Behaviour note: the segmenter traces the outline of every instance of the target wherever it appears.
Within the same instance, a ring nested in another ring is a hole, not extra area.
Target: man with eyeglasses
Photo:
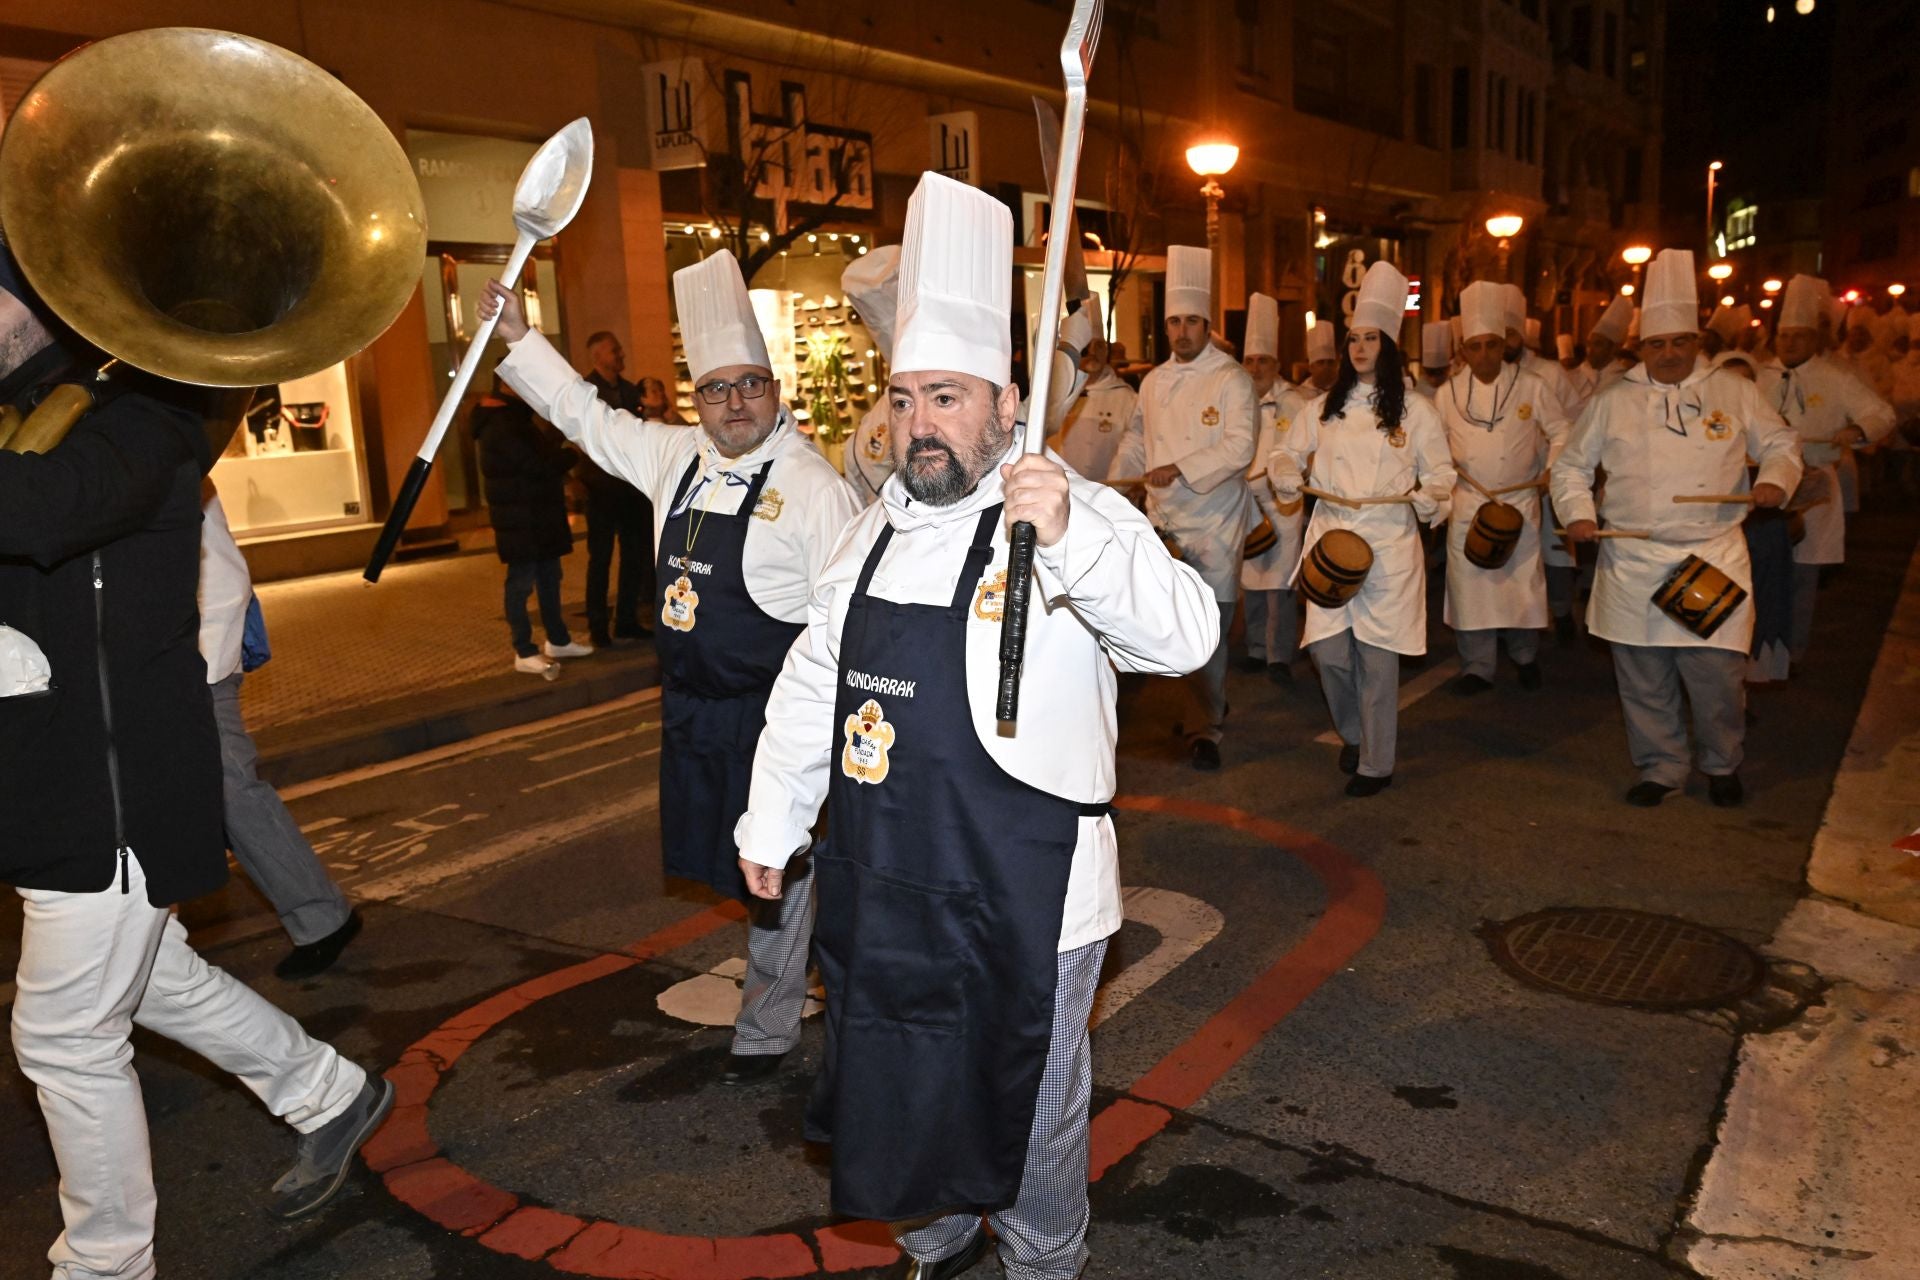
[[[1753,507],[1778,508],[1802,477],[1801,449],[1791,430],[1751,383],[1698,364],[1699,318],[1692,252],[1669,248],[1646,271],[1639,365],[1595,395],[1551,468],[1552,500],[1574,542],[1594,542],[1603,516],[1614,535],[1601,545],[1588,616],[1589,632],[1610,643],[1631,757],[1641,776],[1624,797],[1633,806],[1652,808],[1687,782],[1694,756],[1708,780],[1708,798],[1719,808],[1741,804],[1745,712],[1743,679],[1754,622],[1753,601],[1744,598],[1705,636],[1667,615],[1653,597],[1691,557],[1705,561],[1745,593],[1752,592],[1751,562],[1741,524],[1750,509],[1744,502],[1679,502],[1679,498],[1750,493]],[[1596,511],[1595,482],[1605,472],[1604,494]],[[1748,458],[1758,462],[1758,474],[1749,488]],[[1689,751],[1686,712],[1690,705],[1694,741]]]
[[[518,297],[491,281],[481,314],[500,316],[498,330],[510,352],[497,371],[542,415],[609,472],[632,483],[654,503],[658,586],[655,633],[662,679],[661,826],[665,869],[749,904],[749,955],[741,1008],[723,1083],[741,1084],[768,1079],[798,1040],[814,914],[810,868],[803,861],[785,898],[772,903],[748,896],[736,856],[732,829],[747,805],[752,762],[772,685],[808,615],[809,585],[859,504],[837,471],[798,430],[786,411],[737,261],[724,250],[674,274],[676,304],[700,423],[697,431],[645,420],[606,405],[539,333],[529,329]]]

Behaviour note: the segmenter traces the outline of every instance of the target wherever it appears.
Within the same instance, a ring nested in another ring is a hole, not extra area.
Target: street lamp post
[[[1217,331],[1222,313],[1222,291],[1219,287],[1222,265],[1219,258],[1219,204],[1225,193],[1217,178],[1232,170],[1238,159],[1239,149],[1235,144],[1217,140],[1195,144],[1186,150],[1186,159],[1193,172],[1204,179],[1201,192],[1206,201],[1207,212],[1206,231],[1213,278],[1210,282],[1214,314],[1210,318]]]
[[[1524,219],[1520,214],[1502,213],[1489,217],[1485,224],[1488,234],[1498,240],[1499,268],[1502,281],[1506,281],[1509,274],[1510,242],[1524,228]]]
[[[1714,160],[1708,164],[1706,210],[1706,254],[1710,259],[1714,253],[1714,210],[1717,176],[1723,167],[1722,161]]]
[[[1633,244],[1621,250],[1621,259],[1632,268],[1634,276],[1631,289],[1637,290],[1643,268],[1653,255],[1652,247],[1644,244]],[[1631,291],[1626,295],[1631,297]]]

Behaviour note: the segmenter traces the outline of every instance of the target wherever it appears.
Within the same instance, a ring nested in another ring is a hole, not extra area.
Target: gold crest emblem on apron
[[[756,504],[753,513],[754,517],[769,522],[777,521],[784,509],[784,499],[777,489],[769,488],[764,489]]]
[[[1711,441],[1724,441],[1732,437],[1732,424],[1723,411],[1715,410],[1704,421],[1706,438]]]
[[[1516,411],[1516,416],[1522,421],[1529,421],[1533,415],[1533,408],[1530,402],[1519,405]]]
[[[1007,585],[1007,571],[1001,570],[982,579],[977,588],[973,612],[976,618],[986,621],[1001,621],[1004,614]]]
[[[1397,449],[1405,447],[1408,439],[1403,428],[1395,427],[1387,434],[1387,440],[1390,446]]]
[[[865,453],[870,462],[879,462],[886,456],[888,444],[888,424],[882,420],[869,432],[864,442]]]
[[[690,632],[695,628],[699,597],[689,577],[683,573],[664,595],[661,619],[667,626],[682,632]]]
[[[1210,405],[1202,412],[1201,421],[1203,425],[1210,427],[1218,425],[1220,421],[1220,414],[1215,406]]]
[[[847,742],[842,752],[841,767],[844,775],[862,784],[878,784],[884,781],[889,771],[888,751],[895,741],[895,730],[885,719],[882,709],[874,699],[868,699],[857,712],[847,717],[842,728]]]

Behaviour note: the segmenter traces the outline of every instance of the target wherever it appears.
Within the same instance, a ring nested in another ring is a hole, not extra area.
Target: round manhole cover
[[[1496,963],[1529,986],[1588,1001],[1645,1008],[1680,1009],[1726,1004],[1750,992],[1764,976],[1764,962],[1751,948],[1712,929],[1677,918],[1623,909],[1560,908],[1538,912],[1485,928],[1484,935]]]

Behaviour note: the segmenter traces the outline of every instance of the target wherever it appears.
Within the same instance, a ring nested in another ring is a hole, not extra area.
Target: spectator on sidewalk
[[[225,881],[218,737],[195,636],[202,479],[224,441],[211,441],[199,413],[133,387],[128,373],[95,390],[102,402],[47,454],[0,453],[0,614],[11,631],[0,669],[0,871],[24,899],[11,1038],[21,1073],[33,1082],[58,1168],[63,1230],[47,1253],[55,1275],[68,1279],[153,1276],[156,1205],[147,1119],[129,1037],[135,1024],[173,1040],[240,1078],[268,1109],[298,1131],[295,1164],[273,1185],[273,1212],[291,1219],[317,1210],[343,1186],[354,1156],[391,1109],[393,1090],[191,949],[173,905],[214,891]],[[99,355],[80,362],[55,337],[59,322],[40,304],[0,247],[0,404],[26,413],[57,382],[86,380]]]
[[[472,433],[478,445],[497,554],[507,567],[503,605],[515,654],[514,670],[553,678],[555,659],[587,656],[595,652],[593,646],[574,642],[565,623],[560,596],[563,557],[573,549],[565,497],[565,477],[579,455],[539,425],[527,404],[496,375],[492,391],[473,410]],[[535,645],[526,601],[530,592],[536,593],[547,639],[543,647]]]
[[[640,415],[643,419],[678,426],[691,425],[673,406],[665,383],[657,377],[645,377],[640,382],[641,396]]]
[[[642,600],[651,601],[655,584],[651,503],[633,485],[605,471],[588,458],[580,457],[577,472],[587,491],[588,561],[586,588],[586,605],[592,645],[610,648],[616,639],[638,640],[648,633],[637,612]],[[584,377],[607,406],[633,413],[641,412],[642,387],[624,378],[625,359],[622,344],[611,331],[599,331],[588,337],[587,348],[593,367]],[[609,583],[617,541],[619,568],[612,613],[608,607]]]
[[[251,881],[271,903],[294,946],[275,968],[276,976],[290,981],[309,978],[326,971],[361,930],[362,920],[332,879],[273,787],[257,775],[259,752],[244,723],[240,692],[244,675],[267,661],[266,635],[255,602],[248,566],[232,534],[220,500],[210,478],[203,482],[204,520],[201,537],[199,601],[200,617],[199,649],[205,661],[220,745],[226,843]]]

